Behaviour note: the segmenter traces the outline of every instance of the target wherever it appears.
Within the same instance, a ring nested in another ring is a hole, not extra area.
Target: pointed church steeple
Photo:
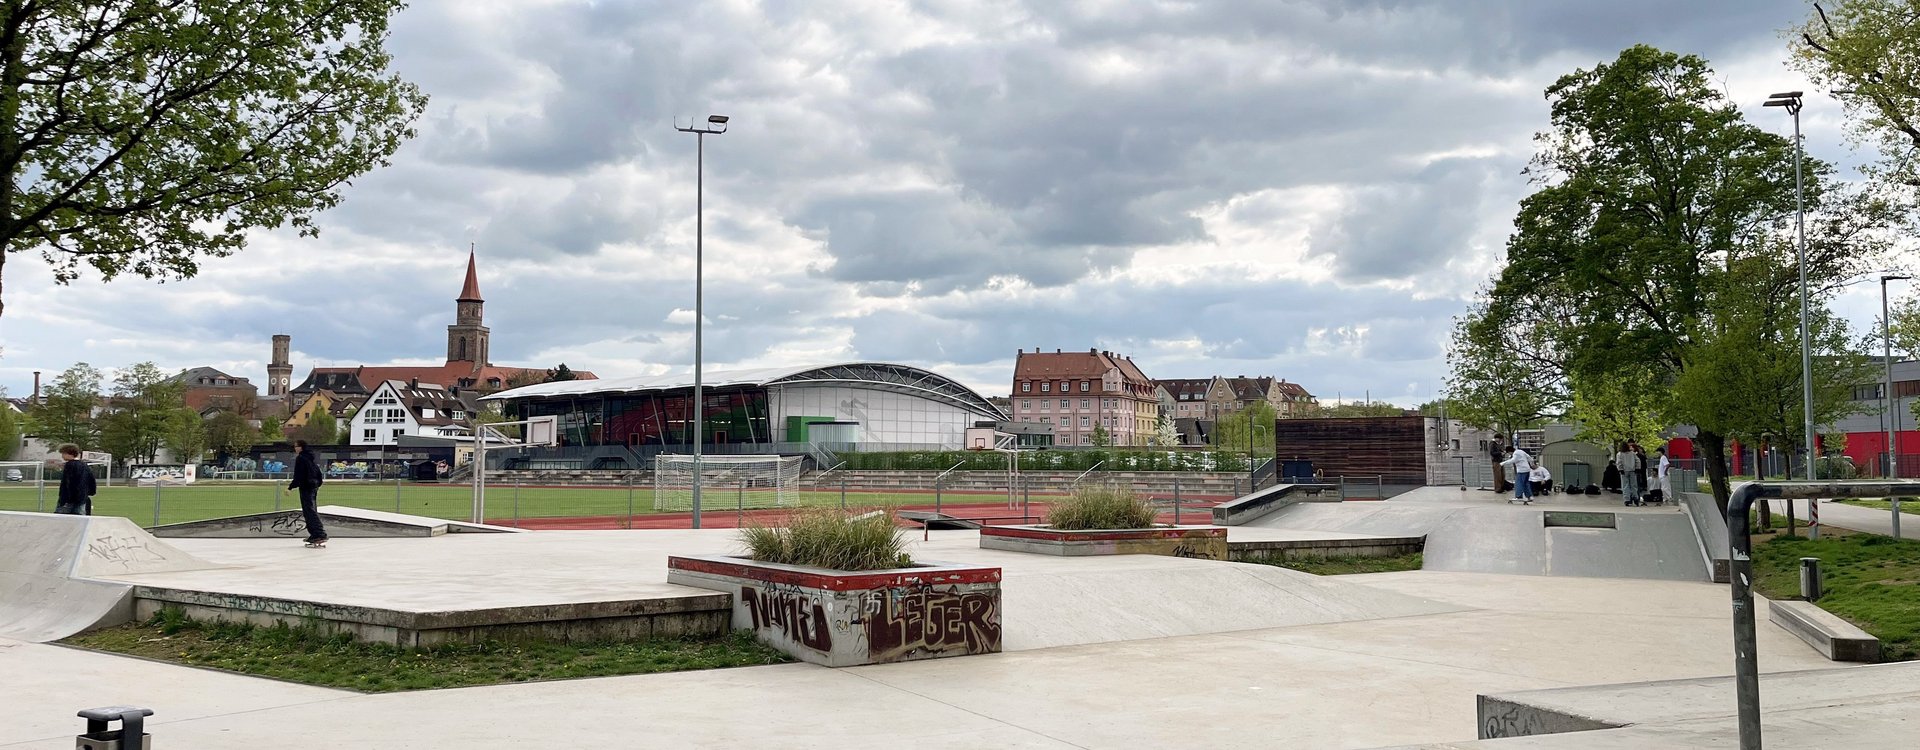
[[[476,257],[475,250],[470,246],[469,261],[462,290],[456,301],[456,323],[448,327],[448,340],[447,359],[449,363],[470,363],[472,369],[476,371],[489,365],[488,355],[490,333],[483,323],[483,311],[484,303],[478,287]]]
[[[483,302],[478,286],[475,250],[470,246],[469,262],[466,271],[465,281],[457,302]]]

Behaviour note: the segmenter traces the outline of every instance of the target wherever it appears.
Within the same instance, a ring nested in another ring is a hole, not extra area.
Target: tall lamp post
[[[704,437],[703,413],[704,399],[702,375],[703,279],[703,205],[704,135],[726,133],[729,117],[715,114],[708,117],[704,125],[692,122],[686,127],[675,126],[676,130],[696,134],[697,147],[696,194],[696,292],[694,340],[694,394],[692,472],[692,497],[691,528],[699,529],[701,525],[702,475],[702,453]]]
[[[1804,439],[1807,458],[1807,478],[1817,479],[1815,447],[1814,422],[1812,411],[1811,353],[1808,327],[1809,307],[1805,253],[1804,195],[1802,169],[1803,152],[1799,114],[1802,108],[1802,91],[1775,93],[1762,106],[1783,107],[1792,115],[1794,124],[1796,206],[1797,233],[1796,259],[1799,270],[1800,312],[1800,334],[1802,347]]]
[[[1887,285],[1890,280],[1911,280],[1910,276],[1887,274],[1880,277],[1883,313],[1882,320],[1885,404],[1887,419],[1887,446],[1888,466],[1887,479],[1898,479],[1898,455],[1896,439],[1898,418],[1897,401],[1893,393],[1892,362]],[[1900,498],[1891,498],[1892,512],[1892,537],[1900,539]]]

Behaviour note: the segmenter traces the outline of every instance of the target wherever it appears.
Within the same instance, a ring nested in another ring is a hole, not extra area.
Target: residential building
[[[320,411],[324,410],[335,419],[337,424],[343,424],[352,417],[367,400],[367,396],[338,394],[327,390],[320,390],[308,399],[288,417],[284,424],[288,428],[303,427]]]
[[[1144,375],[1131,359],[1100,350],[1044,353],[1036,349],[1035,353],[1018,350],[1011,397],[1017,409],[1013,416],[1014,421],[1053,425],[1057,446],[1094,446],[1097,426],[1104,429],[1113,445],[1146,446],[1157,429],[1160,406],[1154,381]]]
[[[183,400],[186,407],[205,417],[223,411],[233,412],[249,419],[255,418],[255,409],[258,392],[256,387],[245,378],[234,376],[212,367],[194,367],[167,379],[183,386]]]
[[[490,329],[484,325],[484,300],[478,287],[476,258],[471,252],[463,285],[456,299],[455,323],[448,326],[445,364],[424,366],[353,366],[313,368],[305,380],[288,392],[295,409],[319,390],[328,390],[341,397],[368,397],[384,383],[391,380],[437,384],[464,392],[492,393],[514,387],[544,381],[546,369],[500,366],[490,363]],[[283,362],[290,339],[276,334],[273,344],[274,362],[269,368],[270,380],[283,365],[289,373],[292,367]],[[577,379],[588,380],[597,378],[591,371],[572,371]]]
[[[1232,393],[1225,379],[1218,375],[1206,378],[1160,379],[1155,382],[1169,393],[1173,402],[1172,417],[1176,419],[1196,419],[1215,420],[1220,413],[1233,410],[1228,406],[1232,401]]]
[[[369,397],[365,406],[356,412],[350,423],[350,444],[355,446],[398,445],[401,436],[456,437],[471,437],[470,419],[472,407],[464,403],[451,391],[439,385],[412,381],[388,380],[379,385]]]

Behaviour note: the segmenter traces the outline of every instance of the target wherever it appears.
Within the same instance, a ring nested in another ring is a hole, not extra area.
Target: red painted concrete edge
[[[770,566],[745,560],[738,562],[701,558],[670,556],[668,560],[669,569],[736,577],[773,583],[834,591],[868,590],[901,586],[998,583],[1002,576],[1001,568],[973,568],[935,567],[874,572],[835,572],[815,573]]]
[[[1198,536],[1204,538],[1225,537],[1227,529],[1223,528],[1189,528],[1117,530],[1057,531],[1046,529],[1000,526],[988,526],[981,529],[982,536],[1010,537],[1062,542],[1085,541],[1130,541],[1164,539],[1182,539]]]

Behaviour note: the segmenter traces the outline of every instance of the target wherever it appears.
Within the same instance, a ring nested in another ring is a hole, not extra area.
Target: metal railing
[[[1798,483],[1746,482],[1734,489],[1729,500],[1727,513],[1730,547],[1730,577],[1734,626],[1736,696],[1738,712],[1738,731],[1741,750],[1758,750],[1762,747],[1755,614],[1752,587],[1753,572],[1750,510],[1758,498],[1813,501],[1829,498],[1876,498],[1920,495],[1920,482],[1876,481]]]

